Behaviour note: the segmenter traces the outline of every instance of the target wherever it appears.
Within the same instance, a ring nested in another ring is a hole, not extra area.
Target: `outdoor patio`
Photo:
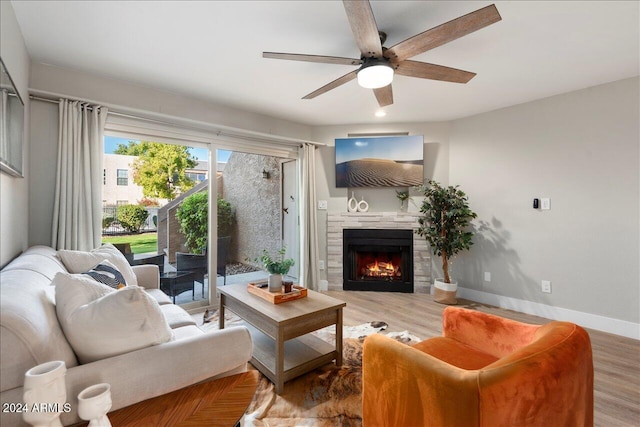
[[[208,280],[205,278],[204,288],[204,292],[201,282],[194,282],[194,298],[192,298],[192,293],[188,291],[183,292],[176,296],[176,304],[185,304],[204,299],[203,298],[203,292],[205,297],[208,295],[209,287]],[[247,283],[255,281],[264,280],[268,279],[268,272],[264,271],[253,271],[253,272],[234,274],[228,274],[226,277],[226,284],[228,285],[242,283]],[[176,271],[175,266],[169,263],[167,257],[165,259],[164,272]],[[151,255],[155,255],[154,253],[138,254],[134,255],[134,260],[142,259]],[[217,277],[217,286],[219,287],[224,286],[225,281],[223,277]]]

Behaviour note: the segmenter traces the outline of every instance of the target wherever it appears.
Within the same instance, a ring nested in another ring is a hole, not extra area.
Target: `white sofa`
[[[32,367],[48,361],[63,360],[67,367],[66,379],[67,399],[72,411],[61,415],[62,424],[67,425],[80,421],[77,415],[77,396],[81,390],[93,384],[105,382],[111,385],[114,410],[206,380],[246,371],[252,352],[251,338],[246,328],[238,327],[206,332],[201,330],[186,311],[170,302],[170,298],[159,290],[159,274],[157,265],[142,265],[133,267],[139,285],[158,301],[163,314],[173,333],[173,340],[86,364],[80,364],[58,321],[55,304],[55,288],[50,284],[57,272],[66,272],[65,266],[58,258],[54,249],[44,246],[33,246],[10,263],[0,273],[0,398],[3,408],[10,408],[5,404],[22,402],[24,373]],[[0,426],[25,426],[20,413],[1,411]]]

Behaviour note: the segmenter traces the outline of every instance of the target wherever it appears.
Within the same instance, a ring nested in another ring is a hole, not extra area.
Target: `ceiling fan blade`
[[[386,50],[384,55],[393,62],[396,63],[457,39],[501,20],[501,17],[495,5],[491,5],[460,17],[407,39]]]
[[[357,70],[355,70],[345,75],[310,93],[301,99],[311,99],[338,87],[356,78]]]
[[[313,55],[299,54],[285,53],[267,52],[263,52],[263,57],[265,58],[300,61],[319,63],[323,63],[343,65],[359,65],[363,62],[359,59],[357,59],[329,56]]]
[[[357,45],[363,57],[382,57],[382,46],[379,33],[371,7],[369,0],[343,0],[344,7]]]
[[[401,75],[420,78],[458,83],[466,83],[474,77],[476,73],[466,71],[439,65],[409,60],[406,60],[396,65],[395,73]]]
[[[392,85],[390,84],[381,88],[373,89],[375,95],[380,107],[384,107],[393,104],[393,98]]]

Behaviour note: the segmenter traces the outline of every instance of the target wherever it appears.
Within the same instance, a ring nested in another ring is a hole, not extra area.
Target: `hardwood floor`
[[[595,427],[615,427],[640,426],[640,341],[594,330],[588,330],[592,344],[594,367],[594,389]],[[355,325],[379,319],[389,324],[388,331],[401,331],[406,330],[423,339],[441,335],[441,316],[445,306],[434,302],[429,294],[415,294],[343,291],[327,291],[326,294],[346,302],[343,321],[345,325]],[[523,322],[542,325],[550,320],[543,318],[464,300],[459,300],[459,305]]]

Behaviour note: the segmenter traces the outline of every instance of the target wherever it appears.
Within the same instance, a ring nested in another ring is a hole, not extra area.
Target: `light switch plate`
[[[327,208],[328,204],[326,200],[319,200],[318,203],[318,209],[321,210],[327,210]]]
[[[550,210],[550,199],[548,198],[542,198],[541,201],[541,210]]]

